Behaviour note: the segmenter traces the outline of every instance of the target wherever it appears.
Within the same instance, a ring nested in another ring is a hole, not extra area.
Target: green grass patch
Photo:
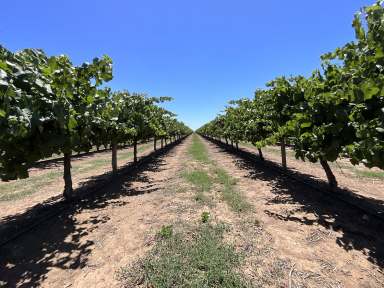
[[[210,162],[208,154],[206,148],[200,138],[195,134],[192,137],[192,142],[188,149],[188,152],[191,157],[196,160],[204,163],[208,163]]]
[[[39,191],[44,188],[44,187],[53,183],[62,175],[62,171],[51,171],[42,175],[34,176],[29,178],[23,179],[18,180],[13,182],[0,184],[0,201],[9,201],[21,199],[25,197],[33,194]]]
[[[203,223],[207,223],[209,220],[210,216],[209,212],[204,211],[201,215],[201,222]]]
[[[240,192],[235,189],[236,184],[236,180],[229,175],[225,170],[220,168],[216,168],[215,171],[217,177],[217,181],[223,185],[222,193],[223,199],[231,208],[234,212],[243,212],[249,210],[251,207],[250,203],[248,203],[244,197]]]
[[[162,227],[158,233],[157,235],[162,238],[165,239],[171,238],[173,234],[173,226],[171,225],[165,225],[167,226],[162,226]]]
[[[378,171],[374,171],[364,170],[354,169],[354,173],[358,176],[362,177],[371,178],[380,179],[384,179],[384,172]]]
[[[199,202],[209,202],[209,201],[208,197],[203,193],[205,192],[209,192],[213,184],[213,182],[210,176],[205,171],[201,170],[193,170],[195,171],[185,172],[181,175],[196,188],[195,200]]]
[[[183,173],[183,177],[201,191],[206,192],[210,190],[213,184],[213,182],[210,176],[205,171],[201,170],[193,170],[195,171],[187,172]]]
[[[241,262],[241,256],[235,251],[234,247],[223,242],[223,234],[226,230],[224,225],[216,225],[202,224],[189,233],[175,233],[168,238],[160,238],[153,249],[142,259],[135,263],[131,266],[123,268],[118,272],[118,277],[126,287],[135,287],[139,285],[146,287],[166,288],[171,287],[192,287],[196,288],[213,287],[233,288],[236,287],[250,287],[237,270]]]

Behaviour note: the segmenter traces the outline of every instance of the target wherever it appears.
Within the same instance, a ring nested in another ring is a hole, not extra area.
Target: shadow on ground
[[[284,221],[292,221],[304,225],[321,225],[327,229],[340,232],[342,236],[337,238],[336,242],[339,246],[348,251],[353,250],[358,250],[364,253],[370,261],[382,268],[384,267],[384,221],[380,218],[370,215],[366,215],[366,212],[353,205],[348,202],[342,201],[343,197],[353,197],[347,201],[357,201],[355,205],[364,205],[373,209],[382,209],[384,204],[383,201],[371,198],[367,198],[344,189],[333,193],[340,193],[341,197],[336,197],[328,192],[313,188],[305,183],[317,184],[321,187],[325,187],[327,183],[323,183],[309,174],[304,174],[296,171],[294,177],[300,177],[302,181],[296,180],[289,176],[279,172],[282,169],[275,163],[268,161],[255,160],[255,155],[246,151],[237,151],[217,141],[212,141],[219,146],[219,152],[237,156],[236,164],[239,169],[246,170],[249,178],[266,181],[271,188],[272,196],[267,202],[271,209],[266,209],[265,213],[272,217]],[[289,205],[293,204],[298,207],[288,213],[274,211],[273,204],[285,204]]]
[[[143,158],[140,165],[131,165],[121,169],[118,176],[113,177],[111,181],[105,181],[113,176],[107,174],[101,175],[90,179],[81,186],[76,193],[84,196],[72,203],[68,203],[62,200],[51,199],[45,203],[39,204],[31,208],[23,214],[9,216],[0,223],[0,240],[6,239],[8,233],[17,233],[17,228],[35,224],[55,212],[55,216],[50,217],[31,231],[24,233],[16,239],[0,247],[0,287],[16,287],[36,287],[46,278],[46,274],[54,267],[64,269],[80,269],[86,266],[89,255],[96,244],[92,241],[84,241],[83,237],[104,223],[109,222],[109,217],[100,215],[93,216],[83,221],[77,220],[75,216],[88,210],[101,209],[107,206],[125,206],[126,201],[118,200],[122,197],[131,196],[154,192],[158,189],[143,172],[150,171],[156,172],[164,169],[165,162],[164,157],[170,157],[169,151],[178,143],[174,143]],[[132,182],[143,182],[143,187],[134,189],[131,185]]]

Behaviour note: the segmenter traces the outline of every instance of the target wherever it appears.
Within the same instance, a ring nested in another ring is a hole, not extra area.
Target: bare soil
[[[228,153],[216,145],[206,141],[211,157],[238,180],[237,185],[254,207],[254,217],[260,221],[263,232],[259,244],[260,253],[265,253],[265,257],[257,258],[251,266],[257,267],[255,276],[260,277],[268,275],[272,278],[277,270],[291,278],[292,287],[384,287],[384,276],[383,272],[384,260],[384,224],[378,220],[369,218],[361,212],[346,204],[311,188],[268,169],[260,163],[251,162]],[[275,280],[265,286],[268,287],[288,287],[287,283],[282,286],[277,285]]]
[[[384,287],[384,245],[383,224],[374,219],[369,219],[348,205],[267,169],[257,163],[252,163],[226,152],[217,146],[202,139],[213,163],[200,163],[186,153],[191,141],[190,137],[162,156],[158,157],[129,176],[121,177],[106,187],[97,198],[86,199],[64,213],[0,249],[0,283],[12,287],[120,287],[123,283],[116,277],[119,269],[130,265],[143,256],[155,245],[156,234],[163,225],[192,225],[200,221],[202,211],[208,211],[214,222],[223,222],[229,226],[224,238],[243,255],[243,265],[237,269],[256,287]],[[251,209],[241,213],[233,212],[222,197],[222,185],[216,182],[206,194],[209,200],[203,203],[195,201],[196,189],[182,177],[183,173],[196,169],[205,171],[214,179],[214,167],[225,169],[236,181],[235,187],[251,205]]]
[[[27,234],[12,243],[1,248],[0,271],[0,280],[2,284],[11,287],[119,287],[120,283],[116,278],[116,271],[146,252],[153,241],[153,230],[158,231],[163,224],[175,218],[175,214],[170,213],[166,208],[173,203],[172,195],[166,188],[172,187],[172,181],[177,181],[178,172],[181,168],[181,160],[184,156],[187,143],[183,143],[164,156],[144,166],[136,173],[129,177],[118,179],[106,187],[101,195],[95,199],[85,200],[70,210],[40,226],[34,231]]]

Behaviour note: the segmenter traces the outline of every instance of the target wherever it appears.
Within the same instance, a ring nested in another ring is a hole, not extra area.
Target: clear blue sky
[[[166,107],[177,113],[179,118],[195,129],[215,117],[217,113],[223,110],[228,100],[243,97],[252,97],[256,88],[263,87],[266,82],[280,75],[308,74],[320,65],[319,56],[353,39],[354,33],[351,27],[353,15],[360,7],[374,3],[374,1],[352,0],[293,0],[289,1],[279,0],[161,0],[68,0],[62,1],[44,0],[8,0],[1,4],[0,43],[12,51],[27,48],[43,48],[49,55],[68,54],[76,64],[107,53],[114,60],[114,78],[109,85],[114,89],[125,89],[136,92],[144,92],[154,96],[172,96],[175,100]]]

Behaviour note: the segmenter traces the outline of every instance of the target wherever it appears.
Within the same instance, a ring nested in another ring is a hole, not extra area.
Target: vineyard
[[[280,76],[268,82],[251,97],[232,100],[214,119],[194,131],[167,107],[178,99],[108,87],[115,75],[112,59],[105,55],[77,65],[66,55],[52,56],[39,49],[25,49],[15,52],[0,46],[0,287],[276,287],[299,288],[384,287],[384,6],[379,1],[356,14],[352,23],[356,39],[321,56],[321,66],[309,76]]]
[[[384,11],[380,3],[365,9],[366,18],[362,19],[360,14],[356,15],[353,24],[356,36],[355,42],[349,43],[333,52],[322,56],[322,69],[314,71],[309,79],[302,76],[279,77],[267,83],[267,89],[256,90],[254,99],[243,99],[230,102],[231,106],[226,108],[226,112],[196,131],[200,134],[233,143],[246,142],[252,143],[258,148],[260,159],[263,159],[262,146],[279,143],[281,147],[281,165],[286,168],[286,144],[291,144],[297,158],[321,163],[331,187],[337,187],[337,181],[330,168],[328,162],[333,162],[340,157],[347,157],[354,166],[361,163],[369,167],[377,167],[384,170],[384,122],[383,71],[384,60],[381,22]]]
[[[113,173],[117,172],[117,161],[116,157],[117,145],[132,142],[134,147],[134,162],[137,162],[137,142],[145,139],[154,138],[154,145],[156,150],[156,140],[161,138],[161,143],[170,139],[176,140],[190,132],[189,128],[175,119],[172,113],[163,109],[155,104],[171,99],[166,97],[158,98],[122,91],[112,91],[108,88],[98,89],[104,82],[112,79],[112,62],[109,57],[95,58],[92,63],[85,63],[75,67],[67,56],[47,57],[41,50],[26,49],[15,54],[1,47],[0,56],[2,101],[0,111],[1,123],[0,148],[2,152],[0,171],[2,181],[28,177],[28,170],[36,161],[50,157],[54,154],[63,154],[65,187],[63,195],[68,199],[74,198],[71,175],[71,155],[73,151],[77,152],[88,151],[94,146],[111,146],[111,164]]]

